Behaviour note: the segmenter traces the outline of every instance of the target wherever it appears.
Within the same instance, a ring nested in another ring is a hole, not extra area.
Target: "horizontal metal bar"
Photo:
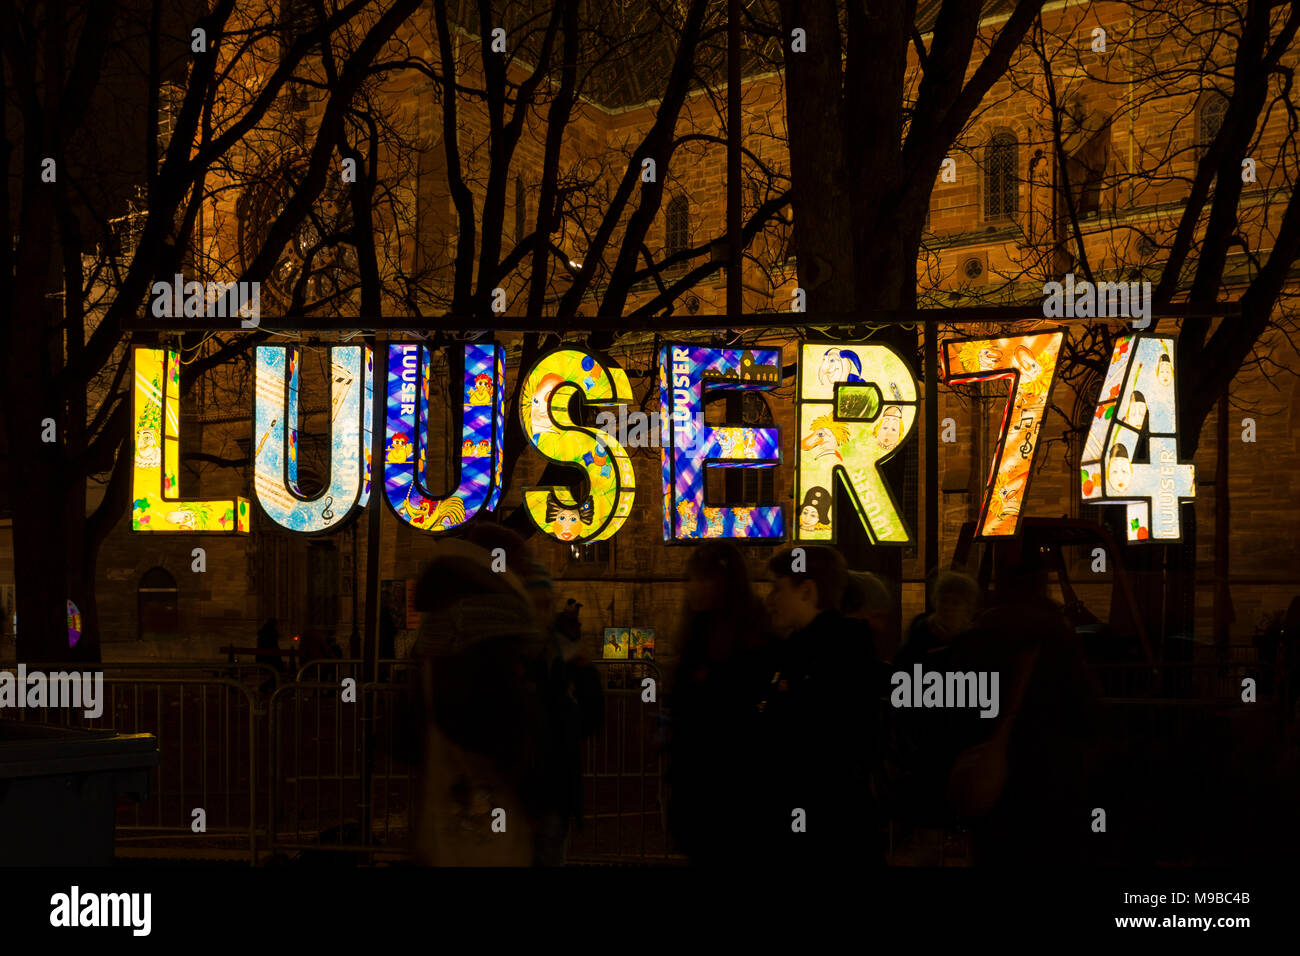
[[[964,306],[873,311],[804,313],[780,312],[727,315],[677,315],[633,319],[626,317],[579,317],[445,316],[432,317],[388,316],[363,317],[263,316],[257,329],[243,329],[241,318],[159,318],[140,314],[123,321],[125,331],[183,332],[188,331],[223,332],[279,331],[284,332],[360,331],[397,332],[455,332],[478,331],[561,333],[587,331],[613,331],[692,332],[726,330],[785,329],[812,327],[849,329],[860,326],[908,325],[932,319],[947,324],[990,323],[1036,320],[1059,325],[1086,324],[1108,321],[1127,323],[1129,319],[1051,318],[1044,316],[1043,301],[1001,306]],[[1151,313],[1151,319],[1238,317],[1241,313],[1239,302],[1218,302],[1208,306],[1175,306]]]

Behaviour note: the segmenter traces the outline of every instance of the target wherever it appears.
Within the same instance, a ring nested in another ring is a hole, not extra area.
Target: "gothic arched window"
[[[1209,94],[1201,106],[1198,121],[1198,141],[1199,155],[1204,156],[1220,132],[1228,105],[1228,98],[1221,93],[1215,91]]]
[[[671,256],[686,249],[688,244],[689,226],[689,199],[684,195],[680,194],[673,197],[669,202],[666,214],[665,256]]]
[[[1014,135],[1003,132],[995,135],[987,147],[985,155],[985,219],[990,220],[1004,220],[1013,218],[1017,211],[1018,183],[1018,143]]]

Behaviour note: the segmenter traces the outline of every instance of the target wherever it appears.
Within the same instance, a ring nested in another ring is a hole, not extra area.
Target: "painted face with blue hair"
[[[840,382],[857,383],[862,382],[861,374],[861,360],[852,349],[829,348],[824,355],[818,370],[818,376],[820,383],[827,386]]]

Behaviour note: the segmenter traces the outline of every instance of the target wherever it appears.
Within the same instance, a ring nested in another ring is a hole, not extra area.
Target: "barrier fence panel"
[[[651,661],[617,661],[597,660],[605,695],[605,722],[599,733],[584,742],[584,809],[582,827],[571,830],[568,859],[573,862],[637,863],[679,861],[685,858],[672,852],[666,821],[661,700],[664,688],[659,670]],[[654,680],[655,701],[644,700],[648,693],[642,682],[648,677]]]
[[[358,859],[372,860],[377,853],[404,856],[408,845],[408,813],[411,797],[411,769],[394,756],[396,710],[403,685],[371,683],[345,689],[339,681],[301,681],[281,687],[272,698],[270,710],[272,772],[267,804],[269,849],[273,853],[296,851],[306,857],[316,852],[356,854]],[[369,702],[372,723],[369,736],[363,722],[362,696]],[[369,810],[369,835],[363,828]],[[364,786],[368,764],[369,787]]]
[[[339,681],[349,677],[361,682],[364,676],[363,660],[348,658],[326,658],[311,660],[303,663],[297,670],[295,679],[299,681]],[[404,669],[412,667],[412,661],[404,659],[381,659],[377,661],[379,683],[399,683]]]
[[[266,786],[265,763],[257,758],[265,752],[264,723],[257,720],[256,690],[239,681],[210,677],[157,677],[104,675],[98,715],[86,716],[86,708],[24,706],[13,711],[14,719],[66,727],[152,734],[156,739],[160,762],[151,772],[151,789],[146,800],[119,803],[116,822],[117,842],[122,846],[182,841],[188,850],[247,850],[251,863],[257,859],[257,793]],[[29,665],[27,672],[71,673],[70,665]]]
[[[360,661],[310,661],[301,671],[339,679],[289,681],[275,689],[278,674],[263,664],[238,665],[239,680],[210,676],[229,665],[156,663],[93,665],[104,670],[102,712],[87,718],[81,709],[18,707],[4,714],[20,720],[155,735],[161,756],[147,800],[118,807],[118,844],[139,853],[142,846],[179,845],[196,853],[241,847],[255,863],[262,848],[278,853],[354,853],[367,860],[405,854],[409,841],[413,768],[394,753],[403,661],[384,661],[394,682],[356,683],[356,701],[343,699],[342,680],[360,672]],[[583,825],[571,832],[568,858],[574,862],[679,863],[666,823],[664,778],[662,680],[652,661],[595,661],[603,680],[605,725],[583,744]],[[1221,663],[1167,664],[1157,670],[1141,664],[1100,668],[1097,677],[1107,692],[1108,733],[1117,742],[1139,735],[1152,742],[1198,739],[1207,733],[1238,735],[1276,709],[1273,667],[1267,664],[1229,660]],[[1242,680],[1256,678],[1259,705],[1241,704]],[[27,665],[28,672],[60,673],[73,665]],[[195,810],[203,810],[205,827],[197,833]],[[907,834],[895,831],[890,838],[895,850]],[[362,723],[363,699],[372,717],[368,727]],[[655,699],[650,701],[645,678],[654,679]]]

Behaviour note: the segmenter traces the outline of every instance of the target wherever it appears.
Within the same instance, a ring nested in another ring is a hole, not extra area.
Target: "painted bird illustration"
[[[442,524],[449,528],[457,526],[465,521],[464,501],[459,496],[451,496],[438,503],[431,516],[429,522],[435,528]]]
[[[387,450],[387,460],[391,463],[405,463],[409,462],[413,448],[406,436],[402,432],[394,435],[391,444]]]

